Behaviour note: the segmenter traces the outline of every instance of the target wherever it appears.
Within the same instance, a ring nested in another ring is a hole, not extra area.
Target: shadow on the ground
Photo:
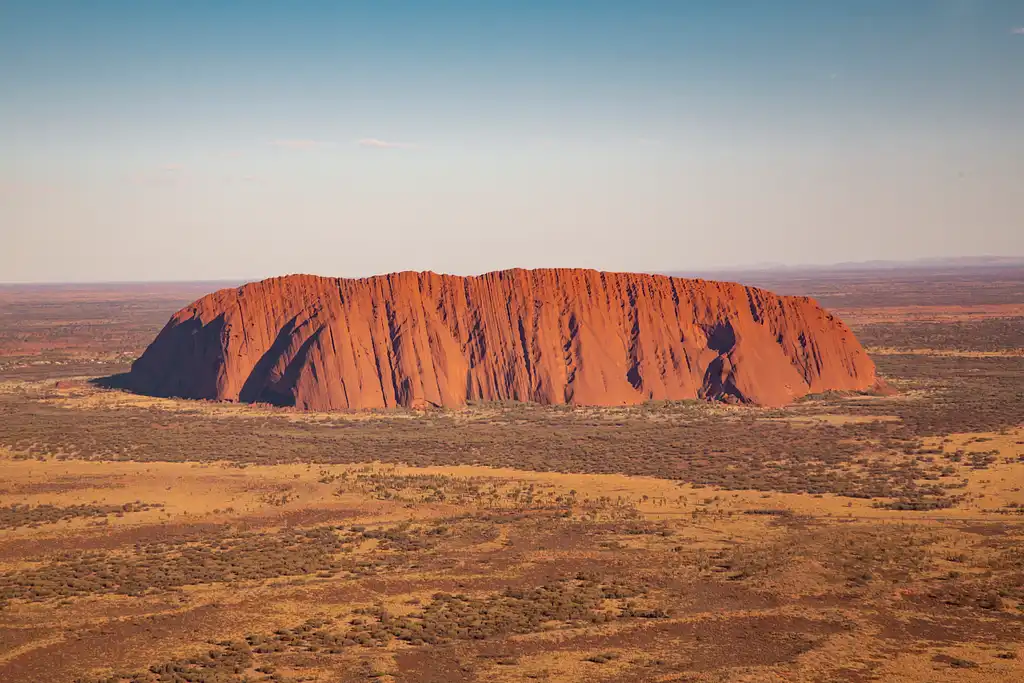
[[[93,386],[106,389],[115,389],[135,393],[141,393],[136,391],[132,380],[130,371],[106,376],[89,379],[88,383]]]

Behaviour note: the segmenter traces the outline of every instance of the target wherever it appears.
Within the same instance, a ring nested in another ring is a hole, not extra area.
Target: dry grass
[[[534,406],[473,406],[463,411],[308,415],[272,408],[151,399],[55,379],[122,366],[162,321],[153,304],[85,293],[47,305],[44,298],[0,301],[23,319],[26,333],[0,329],[0,470],[0,681],[111,683],[274,681],[278,683],[545,681],[1009,681],[1024,680],[1024,364],[1014,353],[1019,282],[1011,278],[976,285],[976,305],[964,300],[964,284],[919,283],[883,288],[869,282],[811,283],[823,300],[859,305],[862,337],[901,351],[875,357],[899,392],[897,396],[817,395],[784,410],[757,410],[686,402],[617,409],[547,409]],[[948,304],[945,313],[913,304],[925,290]]]

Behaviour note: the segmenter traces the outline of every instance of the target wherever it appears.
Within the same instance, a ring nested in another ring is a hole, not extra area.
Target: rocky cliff
[[[176,313],[130,371],[128,383],[135,390],[153,395],[278,404],[312,410],[439,406],[456,407],[473,400],[606,405],[634,404],[649,400],[707,398],[779,406],[803,395],[831,390],[865,390],[877,385],[874,365],[846,325],[808,298],[780,296],[741,284],[575,269],[514,270],[469,277],[403,272],[358,280],[296,275],[271,279],[209,294]]]

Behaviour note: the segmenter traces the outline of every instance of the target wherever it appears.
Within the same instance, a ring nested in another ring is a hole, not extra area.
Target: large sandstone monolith
[[[733,283],[575,269],[515,270],[470,277],[404,272],[355,280],[299,275],[275,278],[209,294],[176,313],[132,368],[128,382],[133,389],[153,395],[277,404],[313,410],[440,406],[457,407],[472,401],[532,401],[547,404],[620,405],[660,399],[724,399],[775,407],[812,392],[870,389],[878,384],[874,365],[848,327],[809,298],[783,296]]]

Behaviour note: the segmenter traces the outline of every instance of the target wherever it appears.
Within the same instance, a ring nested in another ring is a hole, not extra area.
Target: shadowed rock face
[[[810,298],[782,296],[740,284],[576,269],[516,270],[466,277],[406,272],[361,279],[345,279],[298,275],[271,279],[213,293],[178,311],[132,368],[128,383],[135,390],[154,395],[278,404],[314,410],[466,405],[467,401],[532,401],[547,404],[620,405],[660,399],[725,398],[768,406],[783,405],[803,395],[831,390],[866,390],[878,384],[874,365],[849,329]]]

